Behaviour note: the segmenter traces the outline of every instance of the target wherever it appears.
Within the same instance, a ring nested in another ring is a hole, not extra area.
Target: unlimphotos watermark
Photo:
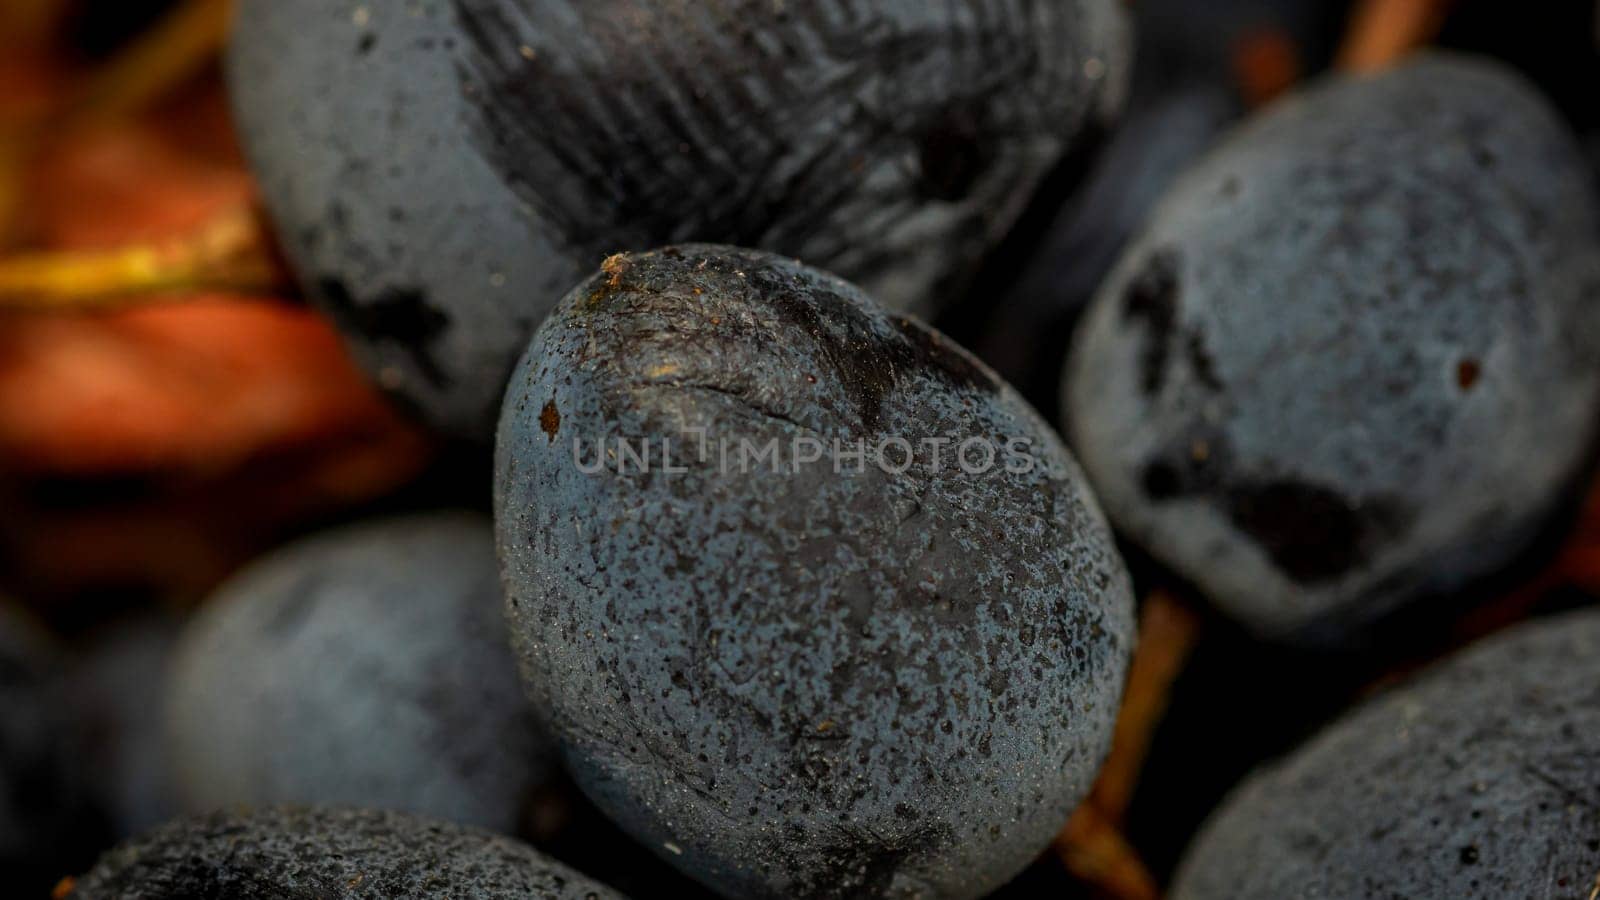
[[[714,462],[720,474],[794,474],[809,467],[828,466],[835,474],[864,473],[870,467],[894,476],[916,469],[932,474],[958,470],[972,476],[999,471],[1015,475],[1029,474],[1039,466],[1030,437],[884,437],[873,440],[824,439],[807,435],[759,440],[744,436],[710,439],[703,429],[687,429],[690,439],[605,437],[589,440],[574,436],[571,447],[574,465],[585,474],[609,473],[623,475],[634,473],[687,474]]]

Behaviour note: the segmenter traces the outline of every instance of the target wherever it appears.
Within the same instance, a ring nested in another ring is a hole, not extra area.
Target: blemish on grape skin
[[[1074,445],[1115,522],[1145,549],[1258,635],[1280,641],[1353,639],[1415,601],[1474,582],[1511,562],[1557,514],[1582,473],[1600,427],[1600,348],[1584,310],[1600,209],[1590,198],[1590,174],[1571,130],[1518,76],[1493,62],[1428,53],[1373,79],[1326,78],[1289,103],[1267,109],[1173,184],[1084,317],[1061,383]],[[1453,148],[1485,147],[1498,161],[1484,170],[1465,151],[1431,155],[1439,134],[1450,134]],[[1224,461],[1194,458],[1187,450],[1197,429]]]
[[[541,429],[548,437],[549,441],[553,443],[559,431],[561,420],[561,416],[553,398],[543,406],[539,415],[539,424]]]

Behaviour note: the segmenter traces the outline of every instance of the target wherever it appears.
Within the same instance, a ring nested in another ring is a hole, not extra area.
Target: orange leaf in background
[[[39,118],[52,108],[63,94],[67,82],[64,67],[53,57],[35,48],[7,46],[0,42],[0,83],[6,87],[0,94],[0,129],[9,129]]]
[[[34,135],[28,128],[52,110],[65,92],[67,80],[64,68],[56,59],[34,47],[10,46],[0,39],[0,84],[6,87],[0,91],[0,251],[7,250],[17,237],[19,222],[27,205],[24,200],[28,161],[35,156]],[[0,20],[0,29],[7,24]]]
[[[142,297],[134,308],[100,312],[0,313],[0,472],[0,552],[15,562],[7,577],[25,594],[40,600],[107,588],[147,588],[167,597],[193,598],[286,531],[389,494],[421,473],[432,456],[432,441],[397,414],[365,380],[326,319],[290,300],[212,292],[197,296]],[[33,136],[27,167],[10,172],[20,202],[16,233],[29,237],[27,248],[7,247],[7,258],[49,259],[52,253],[164,246],[252,207],[255,187],[237,152],[218,78],[212,77],[148,114]],[[94,503],[60,505],[35,496],[28,485],[75,483],[100,492],[101,476],[130,477],[145,486],[135,497],[96,493]]]
[[[94,249],[163,238],[198,226],[222,210],[250,202],[254,194],[254,183],[241,161],[218,157],[213,147],[200,154],[150,123],[92,129],[58,144],[42,157],[32,177],[31,192],[37,201],[32,224],[41,246],[47,250]]]
[[[261,454],[357,432],[404,432],[409,430],[364,380],[327,321],[303,307],[265,298],[254,299],[221,295],[151,300],[134,309],[107,313],[6,316],[0,331],[0,451],[16,466],[51,472],[162,471],[218,472]],[[160,114],[113,126],[90,127],[59,138],[31,174],[32,228],[44,250],[79,250],[163,241],[251,203],[255,187],[233,146],[219,84],[214,80]],[[415,453],[416,437],[404,439]]]
[[[26,468],[59,471],[222,469],[272,446],[309,442],[346,430],[400,429],[401,424],[364,382],[326,321],[309,311],[277,302],[218,297],[169,306],[156,306],[97,316],[10,316],[0,324],[0,452]]]

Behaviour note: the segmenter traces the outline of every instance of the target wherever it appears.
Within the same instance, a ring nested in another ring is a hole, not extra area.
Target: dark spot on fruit
[[[1480,859],[1480,852],[1476,846],[1469,845],[1460,849],[1460,860],[1463,865],[1476,865]]]
[[[1350,500],[1325,487],[1294,479],[1241,477],[1232,473],[1231,448],[1224,434],[1214,428],[1196,427],[1180,442],[1144,463],[1140,477],[1141,489],[1152,502],[1163,503],[1191,497],[1207,497],[1219,504],[1233,525],[1253,539],[1285,575],[1296,582],[1308,585],[1335,579],[1372,556],[1384,541],[1397,537],[1410,525],[1411,516],[1393,499],[1381,497]]]
[[[814,342],[820,359],[828,363],[858,410],[864,429],[874,431],[881,423],[883,402],[902,376],[919,372],[932,375],[952,387],[994,392],[998,388],[995,378],[940,334],[910,318],[895,318],[896,335],[886,336],[876,326],[867,312],[848,299],[812,288],[818,299],[809,298],[782,280],[782,276],[752,264],[746,276],[783,320],[807,333]]]
[[[1197,331],[1190,331],[1187,336],[1185,346],[1192,371],[1201,385],[1214,393],[1222,393],[1224,386],[1216,371],[1215,362],[1206,347],[1203,336]]]
[[[1457,364],[1456,377],[1458,386],[1464,391],[1470,391],[1477,383],[1481,376],[1481,365],[1477,359],[1468,358],[1461,361]]]
[[[553,398],[543,406],[539,416],[540,429],[547,435],[549,442],[553,443],[558,433],[561,421],[561,417]]]
[[[919,147],[922,194],[931,199],[952,202],[960,201],[968,195],[988,165],[983,144],[979,138],[978,125],[967,116],[952,116],[936,126],[924,136]]]
[[[1225,511],[1233,525],[1252,538],[1286,576],[1297,583],[1308,585],[1334,580],[1369,559],[1384,543],[1408,529],[1412,517],[1398,501],[1384,497],[1364,498],[1353,501],[1326,487],[1292,479],[1280,479],[1257,483],[1242,483],[1229,486],[1222,495]]]
[[[357,54],[363,56],[368,55],[375,47],[378,39],[374,33],[366,33],[360,39],[357,45]]]
[[[953,836],[947,826],[930,826],[914,829],[902,835],[888,835],[844,825],[839,828],[838,842],[817,849],[819,854],[827,862],[826,869],[830,874],[830,882],[798,885],[798,895],[810,898],[890,897],[897,872],[909,862],[935,852],[941,847],[948,845]]]
[[[1184,493],[1182,475],[1176,466],[1166,460],[1156,460],[1146,464],[1141,480],[1143,491],[1153,501],[1160,502],[1174,499]]]
[[[317,282],[317,289],[330,314],[343,330],[359,334],[371,340],[392,342],[407,352],[420,372],[436,388],[447,388],[453,380],[438,366],[432,347],[450,326],[450,318],[430,305],[425,294],[419,289],[408,287],[387,288],[370,301],[356,301],[343,281],[336,277],[324,277]]]
[[[1230,467],[1230,447],[1225,436],[1215,428],[1197,427],[1189,432],[1185,439],[1158,456],[1146,462],[1142,470],[1141,485],[1147,497],[1157,503],[1174,500],[1181,497],[1209,493],[1219,488]]]
[[[874,431],[880,422],[882,401],[895,384],[896,372],[873,352],[883,346],[866,315],[845,302],[831,303],[822,306],[793,291],[778,290],[767,293],[772,307],[783,319],[805,331],[815,342],[820,359],[828,364],[856,407],[865,430]]]
[[[1140,365],[1141,388],[1147,396],[1158,392],[1163,384],[1170,353],[1169,348],[1173,330],[1176,324],[1179,289],[1177,251],[1163,248],[1153,253],[1130,283],[1124,297],[1123,320],[1142,324],[1148,332]]]
[[[992,393],[998,390],[999,384],[995,376],[986,370],[972,357],[937,331],[913,319],[897,317],[894,321],[901,334],[907,338],[922,360],[930,364],[937,375],[950,386],[958,388],[970,388]]]

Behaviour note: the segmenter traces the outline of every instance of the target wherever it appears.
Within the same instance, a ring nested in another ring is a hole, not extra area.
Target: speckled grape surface
[[[1004,882],[1044,848],[1088,788],[1108,745],[1133,636],[1131,587],[1103,520],[1072,459],[1040,418],[978,361],[920,322],[884,311],[845,281],[769,254],[694,244],[617,258],[571,294],[537,334],[509,390],[497,450],[497,529],[514,642],[541,706],[551,710],[564,757],[581,785],[615,820],[680,868],[730,897],[976,897]],[[987,468],[974,444],[963,470],[951,445],[936,463],[926,439],[1028,440],[1031,465]],[[817,440],[832,458],[808,465],[786,448],[778,464],[741,465],[741,448]],[[627,464],[584,475],[603,439],[611,453],[649,441],[657,465],[649,473]],[[831,452],[900,436],[917,455],[886,449],[883,467]]]
[[[250,811],[230,811],[177,820],[106,854],[67,897],[79,900],[430,900],[447,896],[456,900],[621,900],[620,895],[515,841],[485,831],[390,811],[279,807]]]
[[[523,697],[506,632],[491,527],[486,519],[468,514],[441,513],[353,526],[294,544],[255,564],[225,585],[185,630],[175,664],[166,712],[173,767],[184,808],[200,813],[232,804],[319,803],[402,809],[504,830],[513,829],[528,792],[545,778],[551,749]]]
[[[1525,625],[1486,640],[1430,670],[1418,679],[1367,702],[1290,756],[1247,780],[1212,818],[1192,845],[1177,878],[1172,900],[1243,900],[1447,898],[1454,900],[1589,897],[1600,869],[1600,611],[1583,611]]]
[[[441,427],[481,438],[491,435],[506,377],[538,322],[568,290],[612,252],[688,240],[716,240],[779,250],[863,281],[890,304],[908,307],[956,290],[987,248],[1004,235],[1040,178],[1088,122],[1120,105],[1128,54],[1125,17],[1115,0],[973,0],[951,5],[908,0],[773,2],[769,0],[627,0],[594,4],[562,0],[249,0],[241,4],[228,66],[237,120],[285,249],[307,288],[336,319],[375,378]]]
[[[1600,289],[1600,247],[1588,173],[1573,138],[1533,89],[1503,68],[1466,58],[1430,54],[1377,78],[1330,80],[1276,105],[1243,126],[1176,185],[1103,288],[1077,334],[1064,385],[1069,433],[1101,500],[1118,528],[1204,591],[1215,603],[1261,634],[1342,636],[1419,593],[1446,589],[1503,565],[1546,520],[1589,457],[1600,393],[1600,337],[1592,302]]]

